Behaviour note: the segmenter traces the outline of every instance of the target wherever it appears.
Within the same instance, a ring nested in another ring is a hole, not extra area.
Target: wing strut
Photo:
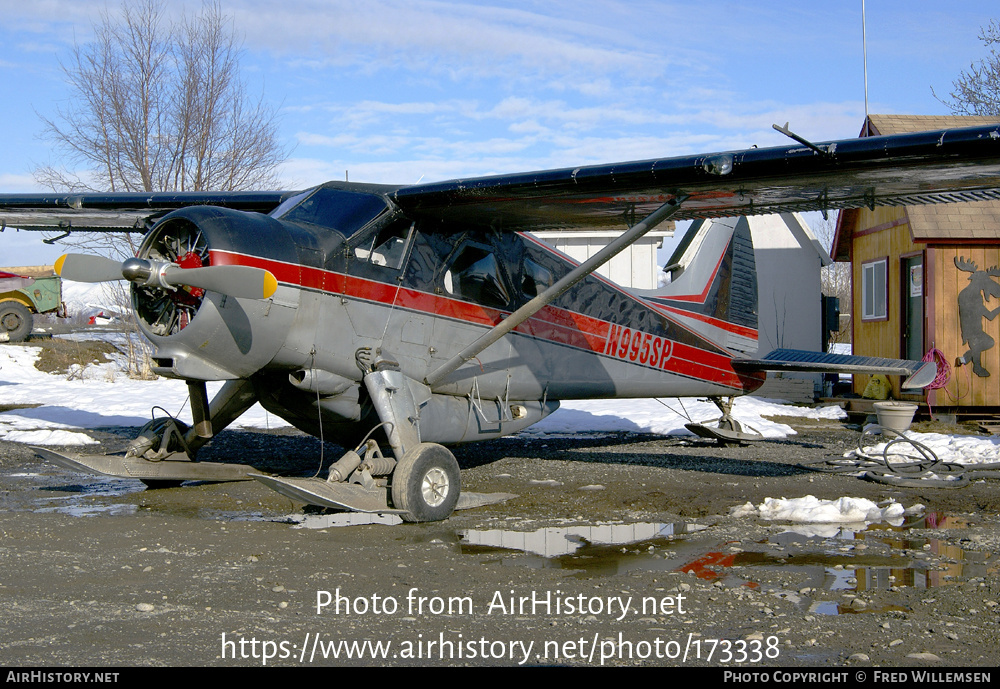
[[[551,302],[678,211],[688,196],[683,195],[663,204],[640,222],[630,228],[592,257],[575,268],[550,287],[524,305],[427,376],[424,382],[432,388],[450,374],[525,321]]]

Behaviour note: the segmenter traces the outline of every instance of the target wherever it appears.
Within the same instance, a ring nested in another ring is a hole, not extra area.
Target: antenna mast
[[[863,49],[864,77],[865,114],[865,126],[864,137],[870,136],[869,125],[868,83],[867,64],[866,22],[865,7],[865,1],[862,0]]]

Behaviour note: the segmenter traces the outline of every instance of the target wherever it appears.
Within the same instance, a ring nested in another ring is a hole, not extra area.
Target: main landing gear
[[[458,465],[452,453],[440,444],[421,442],[418,423],[418,397],[429,398],[430,389],[403,375],[394,361],[382,356],[366,369],[364,384],[381,423],[372,430],[382,429],[392,451],[390,456],[384,455],[376,440],[368,437],[359,447],[347,453],[331,466],[327,478],[288,478],[263,475],[248,465],[193,461],[196,453],[213,435],[213,429],[224,428],[256,402],[252,384],[244,380],[227,382],[209,405],[204,383],[189,383],[193,420],[191,428],[171,418],[158,418],[146,424],[124,455],[70,455],[34,447],[39,456],[71,470],[141,480],[151,488],[167,487],[187,480],[210,481],[232,481],[252,478],[292,499],[324,507],[365,512],[394,513],[411,522],[446,520],[458,505],[462,482]]]
[[[347,453],[331,466],[326,481],[318,478],[296,479],[253,474],[254,478],[276,491],[293,499],[320,506],[366,512],[394,513],[411,522],[439,521],[448,518],[457,506],[461,490],[461,478],[457,461],[448,449],[438,444],[420,442],[417,395],[430,395],[429,389],[402,374],[397,363],[383,355],[367,368],[363,381],[376,411],[394,457],[383,456],[376,440],[368,438],[360,447]]]

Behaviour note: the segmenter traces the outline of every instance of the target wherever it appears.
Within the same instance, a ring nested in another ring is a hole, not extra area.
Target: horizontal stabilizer
[[[835,354],[788,349],[779,349],[771,352],[762,359],[738,359],[733,361],[734,369],[747,372],[770,371],[791,371],[896,375],[907,376],[901,386],[906,389],[923,388],[930,384],[937,375],[936,364],[929,362]]]

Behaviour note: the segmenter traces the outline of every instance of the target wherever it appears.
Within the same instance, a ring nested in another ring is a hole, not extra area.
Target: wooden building
[[[947,386],[918,395],[900,395],[898,379],[892,380],[894,398],[929,403],[935,408],[1000,407],[1000,305],[1000,204],[997,200],[937,205],[846,210],[840,213],[832,253],[835,261],[849,261],[852,266],[853,348],[856,355],[917,359],[936,348],[954,368]],[[1000,123],[1000,117],[870,115],[861,136],[874,136]],[[868,381],[868,376],[854,376],[854,391],[862,393]]]

